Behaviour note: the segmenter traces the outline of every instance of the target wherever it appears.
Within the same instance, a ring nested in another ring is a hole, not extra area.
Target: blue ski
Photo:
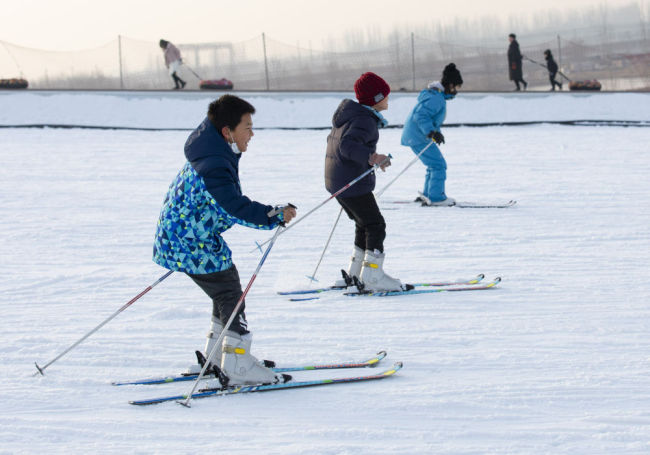
[[[423,282],[410,284],[415,287],[438,287],[456,285],[470,285],[477,284],[486,277],[484,274],[480,274],[475,277],[470,279],[464,280],[463,279],[444,282],[445,281],[435,282]],[[329,287],[312,289],[285,291],[280,291],[276,294],[283,295],[294,295],[313,294],[336,290],[344,290],[348,287],[334,286]]]
[[[374,356],[361,362],[347,362],[323,364],[318,364],[292,367],[272,368],[273,371],[278,373],[289,372],[336,369],[342,369],[359,368],[374,367],[386,357],[386,351],[380,351]],[[111,384],[117,386],[130,385],[153,385],[197,380],[198,373],[184,374],[173,376],[150,378],[119,382],[114,382]],[[214,379],[214,374],[207,374],[202,378],[207,379]]]
[[[204,398],[247,393],[275,391],[291,389],[349,383],[384,379],[391,376],[403,367],[401,362],[396,362],[393,367],[380,373],[371,375],[338,378],[322,379],[307,381],[299,381],[276,384],[257,385],[245,386],[235,386],[226,388],[206,389],[200,391],[192,395],[192,399]],[[129,401],[130,404],[143,406],[171,401],[187,400],[187,395],[174,395],[164,397],[141,400],[137,400]]]

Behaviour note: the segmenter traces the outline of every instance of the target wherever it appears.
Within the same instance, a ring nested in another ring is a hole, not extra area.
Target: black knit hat
[[[450,63],[444,68],[442,76],[441,84],[446,87],[451,84],[458,86],[463,84],[463,80],[461,74],[454,63]]]

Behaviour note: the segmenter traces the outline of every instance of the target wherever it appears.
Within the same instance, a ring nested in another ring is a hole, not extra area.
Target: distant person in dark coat
[[[522,57],[515,33],[510,33],[509,38],[510,44],[508,50],[509,78],[516,83],[516,91],[521,90],[520,86],[520,82],[523,83],[524,90],[526,90],[528,84],[523,78],[522,61]]]
[[[544,55],[547,62],[547,67],[549,74],[549,78],[551,85],[551,91],[555,91],[556,84],[561,91],[562,89],[562,84],[555,80],[556,75],[558,71],[558,66],[553,57],[550,49],[544,50]]]

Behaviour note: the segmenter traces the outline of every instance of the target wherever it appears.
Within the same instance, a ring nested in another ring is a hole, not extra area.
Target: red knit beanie
[[[373,106],[381,101],[389,95],[390,91],[390,86],[380,77],[374,73],[370,72],[366,72],[355,82],[354,87],[356,97],[359,103],[370,106]]]

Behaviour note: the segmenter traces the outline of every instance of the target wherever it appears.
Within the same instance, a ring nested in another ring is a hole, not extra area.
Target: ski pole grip
[[[287,203],[286,205],[282,206],[276,206],[274,209],[267,213],[267,217],[272,217],[277,215],[283,211],[286,207],[291,207],[295,209],[298,209],[295,205],[291,203]]]
[[[380,167],[385,163],[391,159],[393,158],[392,154],[388,154],[386,158],[379,163],[377,163],[372,167],[376,168]]]

